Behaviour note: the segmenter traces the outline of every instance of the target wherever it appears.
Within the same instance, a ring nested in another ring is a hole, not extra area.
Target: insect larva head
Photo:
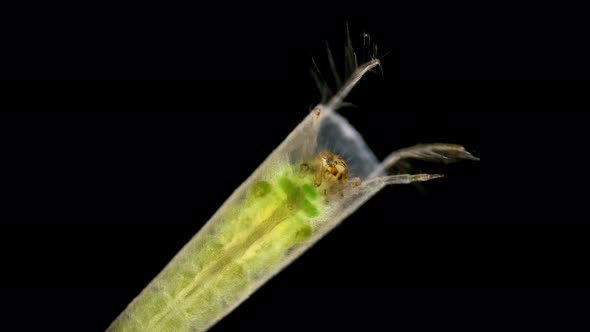
[[[323,178],[332,182],[339,183],[343,183],[348,179],[349,175],[349,169],[347,164],[343,158],[329,151],[322,151],[318,156],[319,171]]]

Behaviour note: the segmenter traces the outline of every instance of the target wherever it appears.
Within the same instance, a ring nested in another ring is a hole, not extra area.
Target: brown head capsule
[[[348,179],[350,174],[349,169],[347,164],[343,158],[329,151],[325,150],[325,151],[320,152],[316,158],[316,160],[318,175],[322,180],[326,180],[330,185],[335,184],[344,183]]]

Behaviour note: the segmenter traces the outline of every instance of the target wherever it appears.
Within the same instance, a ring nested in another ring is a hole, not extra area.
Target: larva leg
[[[407,184],[415,182],[421,182],[428,181],[434,179],[444,177],[440,174],[416,174],[412,175],[406,174],[402,174],[400,175],[395,175],[378,178],[377,180],[382,181],[385,185],[398,184]]]
[[[361,184],[360,183],[355,186],[353,185],[352,187],[356,194],[361,194],[375,192],[387,185],[400,184],[407,184],[417,182],[421,182],[428,181],[434,179],[443,177],[443,175],[437,174],[399,174],[401,175],[382,176],[373,178]]]
[[[369,176],[371,178],[381,174],[401,160],[410,158],[424,160],[448,163],[457,161],[462,159],[473,160],[480,160],[467,151],[463,146],[452,144],[446,144],[436,143],[434,144],[421,144],[395,151],[388,156]]]
[[[358,67],[352,74],[341,89],[334,95],[326,105],[326,108],[330,110],[336,110],[341,106],[344,99],[349,93],[356,84],[357,84],[364,74],[380,64],[379,60],[374,59]]]
[[[437,174],[402,174],[398,175],[384,176],[371,179],[364,183],[364,186],[370,186],[377,185],[379,186],[395,184],[407,184],[415,182],[422,182],[438,178],[443,177],[443,175]]]

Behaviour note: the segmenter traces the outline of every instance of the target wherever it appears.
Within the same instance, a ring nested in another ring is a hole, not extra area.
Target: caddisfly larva
[[[427,181],[442,176],[435,174],[413,174],[387,175],[385,171],[402,159],[409,158],[448,162],[463,159],[476,159],[460,145],[434,144],[419,145],[394,152],[380,163],[357,131],[336,111],[342,104],[344,99],[365,73],[381,64],[375,59],[357,67],[341,88],[328,102],[317,105],[253,173],[223,204],[205,225],[109,327],[107,331],[205,331],[230,312],[258,288],[296,258],[386,185]],[[345,158],[331,150],[336,144],[346,152]]]

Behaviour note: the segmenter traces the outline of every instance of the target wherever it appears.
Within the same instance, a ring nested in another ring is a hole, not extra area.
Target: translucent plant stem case
[[[461,146],[448,144],[433,144],[419,145],[394,152],[380,163],[357,131],[336,111],[348,93],[366,72],[379,65],[378,59],[357,67],[340,90],[326,103],[316,106],[254,172],[223,204],[200,231],[195,235],[161,272],[128,306],[110,326],[107,331],[205,331],[230,312],[273,276],[295,259],[386,185],[426,181],[441,176],[434,174],[411,174],[387,175],[387,170],[401,159],[410,158],[447,162],[463,159],[477,160]]]

